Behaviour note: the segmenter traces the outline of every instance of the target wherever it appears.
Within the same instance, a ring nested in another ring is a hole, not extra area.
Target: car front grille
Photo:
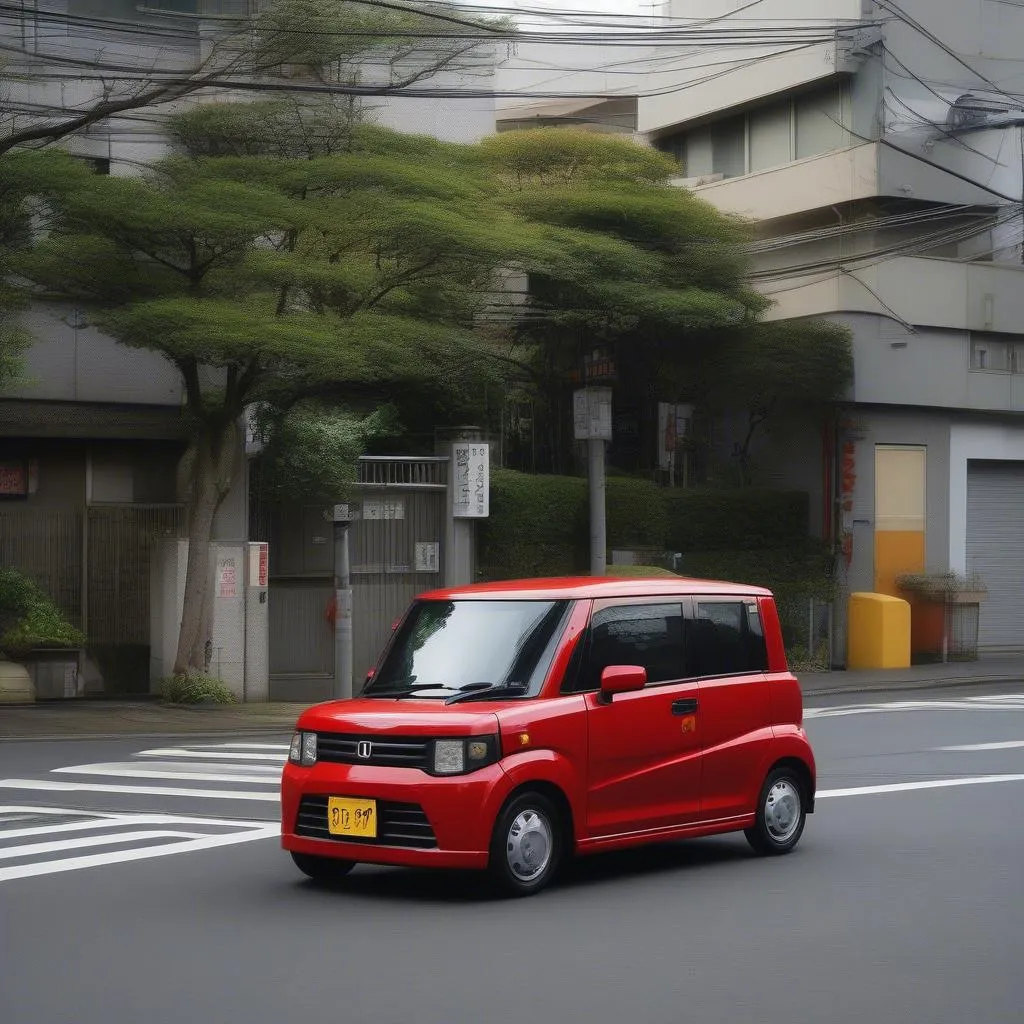
[[[428,769],[430,760],[430,741],[419,737],[392,737],[382,738],[374,734],[352,735],[321,732],[317,734],[317,759],[324,762],[389,767],[406,767]],[[360,743],[369,743],[369,756],[360,756]]]
[[[417,804],[377,801],[378,835],[374,839],[332,836],[329,832],[327,814],[328,796],[306,796],[301,799],[296,821],[295,834],[302,837],[332,840],[369,845],[381,845],[419,849],[436,849],[438,844],[431,825],[422,808]]]

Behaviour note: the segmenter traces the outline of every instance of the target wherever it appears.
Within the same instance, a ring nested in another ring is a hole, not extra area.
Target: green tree
[[[478,149],[405,136],[360,123],[332,127],[338,143],[329,151],[302,152],[303,125],[332,115],[292,106],[292,156],[237,155],[248,126],[267,112],[283,119],[285,110],[233,105],[186,114],[174,126],[192,153],[168,159],[141,178],[91,177],[59,199],[59,228],[19,262],[23,275],[96,308],[99,321],[124,344],[159,351],[180,370],[191,440],[181,468],[182,497],[188,503],[190,543],[176,673],[201,669],[208,612],[207,573],[213,519],[238,474],[241,455],[239,422],[252,405],[280,427],[279,444],[313,434],[323,452],[344,435],[318,485],[341,486],[356,443],[380,426],[369,415],[383,404],[395,405],[395,414],[480,379],[499,381],[502,367],[514,366],[497,331],[480,326],[493,300],[499,268],[522,265],[554,267],[571,259],[583,274],[592,263],[624,271],[629,253],[620,246],[555,226],[533,226],[507,208]],[[342,403],[349,420],[317,422],[313,402]],[[314,487],[313,459],[291,466]]]
[[[821,421],[844,396],[853,379],[853,363],[850,331],[845,326],[826,320],[761,321],[731,334],[709,354],[705,368],[705,400],[714,411],[741,410],[746,414],[746,430],[735,447],[744,485],[751,484],[751,449],[755,437],[777,419]]]
[[[32,247],[34,221],[37,228],[45,223],[49,203],[72,190],[86,180],[90,172],[81,164],[60,154],[41,154],[25,152],[0,157],[0,388],[6,388],[17,382],[23,368],[22,357],[32,341],[31,336],[21,325],[19,316],[27,302],[25,292],[14,275],[19,255]]]
[[[616,369],[616,405],[634,409],[641,424],[642,468],[654,461],[657,401],[694,401],[710,414],[725,393],[737,404],[749,403],[758,424],[781,407],[830,400],[840,393],[848,377],[848,340],[828,325],[798,323],[771,327],[761,320],[771,303],[746,284],[748,226],[669,182],[678,170],[673,159],[629,140],[572,129],[557,128],[504,133],[485,142],[484,150],[505,185],[508,206],[532,223],[572,230],[588,240],[589,252],[615,253],[607,264],[595,258],[527,268],[529,301],[519,323],[519,337],[532,364],[552,432],[568,415],[569,390],[579,384],[583,359],[596,348],[608,352]],[[734,373],[733,365],[755,351],[759,357],[748,373]],[[558,438],[552,437],[550,469],[560,470]],[[789,381],[784,374],[803,359],[807,368]],[[786,362],[786,370],[776,374],[773,353]],[[729,387],[742,378],[743,394]],[[761,380],[773,382],[760,391],[756,384]]]

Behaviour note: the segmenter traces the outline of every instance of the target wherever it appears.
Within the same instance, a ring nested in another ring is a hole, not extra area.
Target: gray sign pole
[[[574,392],[574,435],[577,440],[587,440],[590,538],[590,571],[592,576],[605,576],[607,569],[606,483],[605,455],[607,442],[612,436],[612,394],[609,388],[584,388]]]
[[[335,612],[334,635],[334,675],[333,698],[338,699],[350,699],[353,695],[353,632],[352,611],[353,599],[350,574],[349,537],[349,521],[339,516],[348,513],[348,506],[335,506],[333,518]]]
[[[605,576],[607,566],[607,555],[605,459],[605,440],[598,438],[591,438],[587,440],[588,456],[589,513],[590,527],[590,571],[592,576]]]

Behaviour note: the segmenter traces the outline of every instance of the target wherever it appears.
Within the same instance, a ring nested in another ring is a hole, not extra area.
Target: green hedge
[[[506,470],[497,470],[491,475],[490,516],[484,520],[480,545],[480,564],[484,578],[493,579],[572,575],[587,563],[586,481],[579,478],[556,476],[534,476]]]
[[[608,548],[649,548],[652,552],[753,551],[802,547],[808,535],[808,497],[805,493],[748,488],[740,490],[698,489],[664,489],[645,479],[612,476],[607,479]],[[480,549],[481,574],[489,579],[571,574],[587,570],[589,545],[587,483],[585,478],[526,474],[499,469],[492,474],[490,519],[484,521]]]
[[[668,527],[666,540],[670,550],[680,552],[731,551],[787,548],[804,544],[809,532],[809,499],[805,492],[779,491],[756,488],[730,489],[692,488],[663,490]]]

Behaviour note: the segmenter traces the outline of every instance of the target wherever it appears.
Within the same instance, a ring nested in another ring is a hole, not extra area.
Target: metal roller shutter
[[[972,462],[968,464],[967,487],[967,534],[966,553],[968,574],[978,574],[987,585],[988,595],[980,610],[979,646],[983,649],[1024,649],[1024,464],[1013,462]]]

